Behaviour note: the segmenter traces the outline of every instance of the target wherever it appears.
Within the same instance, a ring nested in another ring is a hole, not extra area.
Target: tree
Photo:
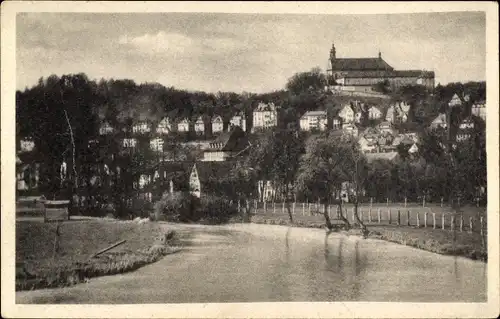
[[[326,77],[319,68],[314,68],[307,72],[296,73],[293,77],[289,78],[286,84],[286,89],[294,94],[298,95],[302,93],[307,92],[322,91],[326,84]]]
[[[300,155],[302,154],[303,144],[299,137],[298,132],[290,129],[286,129],[274,128],[276,129],[264,132],[258,141],[250,150],[247,165],[255,168],[257,174],[261,179],[273,181],[275,186],[279,187],[282,196],[286,206],[290,221],[293,222],[293,218],[290,206],[290,199],[294,186],[295,178],[298,168]]]

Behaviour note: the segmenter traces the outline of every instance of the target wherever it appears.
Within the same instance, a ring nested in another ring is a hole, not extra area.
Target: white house
[[[20,141],[20,152],[29,152],[33,150],[35,146],[35,145],[34,141],[25,139],[24,139]]]
[[[300,119],[300,123],[299,121],[300,129],[303,131],[309,131],[314,130],[323,131],[326,129],[327,123],[327,115],[326,111],[307,111]]]
[[[126,148],[131,148],[136,147],[137,143],[137,140],[134,138],[124,138],[122,141],[122,146]]]
[[[471,110],[471,114],[479,117],[486,121],[486,105],[484,100],[480,101],[479,101],[473,104]]]
[[[99,128],[99,134],[101,135],[105,135],[113,133],[114,130],[108,122],[104,122]]]
[[[447,128],[447,121],[446,114],[442,113],[441,113],[431,122],[430,127],[434,129],[439,128]]]
[[[342,123],[340,118],[334,117],[332,120],[332,129],[337,130],[342,128]]]
[[[338,114],[338,115],[341,119],[342,117],[343,123],[350,123],[354,122],[355,118],[355,113],[351,105],[347,104],[341,109],[341,110]]]
[[[150,132],[151,130],[150,124],[144,121],[142,121],[133,125],[132,128],[133,133],[137,133],[142,134]]]
[[[387,109],[385,120],[386,121],[392,123],[403,123],[407,121],[408,120],[408,116],[410,109],[410,105],[405,102],[397,102],[393,104]]]
[[[196,133],[201,134],[203,134],[205,129],[205,124],[201,115],[200,117],[198,117],[195,123],[194,129]]]
[[[372,152],[376,151],[378,147],[377,142],[377,140],[371,137],[369,137],[361,136],[358,141],[358,143],[362,152],[366,153],[368,152]]]
[[[246,120],[244,115],[234,115],[230,120],[230,124],[234,126],[238,126],[244,131],[246,131]]]
[[[347,135],[351,135],[357,137],[359,132],[357,126],[352,123],[343,123],[342,128],[344,134]]]
[[[267,104],[260,102],[253,113],[253,129],[260,128],[266,128],[273,127],[277,126],[277,107],[272,103]]]
[[[150,141],[150,148],[154,151],[159,152],[163,152],[164,140],[161,138],[155,138]]]
[[[385,121],[383,122],[381,122],[377,127],[378,131],[383,134],[389,133],[390,134],[394,134],[394,130],[392,126],[391,122]]]
[[[214,116],[211,121],[212,129],[212,133],[219,133],[223,131],[223,121],[221,117],[219,116]]]
[[[185,118],[178,123],[177,129],[178,127],[178,132],[188,132],[189,130],[189,121]]]
[[[408,151],[408,153],[413,154],[417,153],[419,149],[418,148],[417,144],[414,143],[410,148]]]
[[[172,130],[172,123],[171,123],[169,118],[168,117],[164,117],[159,123],[157,127],[156,132],[159,134],[169,134]]]
[[[374,106],[371,106],[368,110],[368,115],[369,119],[380,119],[382,117],[382,113],[380,109]]]

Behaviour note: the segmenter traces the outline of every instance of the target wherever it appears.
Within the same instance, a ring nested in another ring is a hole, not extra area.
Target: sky
[[[377,57],[380,50],[384,60],[397,70],[418,69],[436,71],[436,83],[485,81],[486,64],[485,12],[449,12],[437,13],[358,15],[239,14],[213,13],[19,13],[16,22],[16,87],[21,90],[35,85],[40,77],[84,72],[92,79],[132,79],[138,83],[155,82],[181,89],[211,92],[224,91],[261,93],[282,89],[293,74],[317,67],[326,70],[330,47],[334,42],[338,58]]]

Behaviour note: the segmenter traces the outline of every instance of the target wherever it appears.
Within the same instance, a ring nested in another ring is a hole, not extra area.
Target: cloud
[[[190,37],[177,33],[168,33],[160,30],[157,34],[149,34],[147,33],[143,35],[135,37],[129,37],[125,35],[119,38],[119,44],[132,46],[139,51],[148,54],[163,54],[167,55],[172,54],[183,53],[187,51],[193,52],[192,51],[195,46],[195,42]]]

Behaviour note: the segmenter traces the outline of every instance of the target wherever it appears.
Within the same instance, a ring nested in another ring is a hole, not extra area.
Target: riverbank
[[[166,234],[161,226],[155,223],[134,221],[103,220],[86,220],[65,222],[60,225],[58,239],[56,240],[57,224],[51,224],[29,221],[16,223],[16,290],[27,290],[68,286],[85,281],[93,277],[118,274],[135,270],[143,266],[157,261],[166,255],[174,253],[180,249],[176,247],[176,237],[174,233]],[[124,243],[97,256],[92,255],[124,239]]]
[[[480,235],[475,233],[461,232],[429,228],[388,225],[368,225],[369,234],[368,238],[383,240],[416,248],[443,255],[460,256],[475,260],[487,261],[487,251],[483,246]],[[325,223],[317,222],[312,222],[301,220],[297,221],[292,224],[288,220],[278,217],[272,217],[257,215],[251,216],[251,223],[262,224],[279,225],[310,228],[326,228]],[[339,229],[338,232],[345,233],[346,235],[361,236],[361,229],[351,229],[347,231]]]

